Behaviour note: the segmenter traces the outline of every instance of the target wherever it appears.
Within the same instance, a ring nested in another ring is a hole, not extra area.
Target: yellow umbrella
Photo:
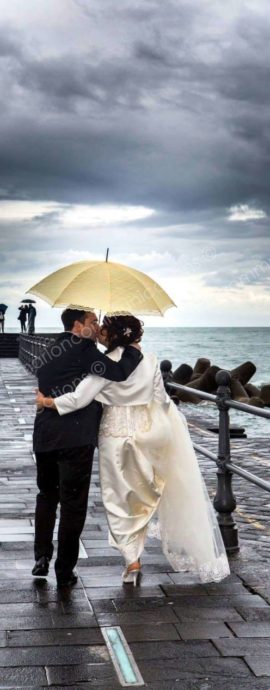
[[[168,308],[176,306],[165,291],[153,280],[146,274],[122,264],[105,261],[81,261],[64,267],[52,273],[30,288],[29,292],[43,299],[53,306],[62,307],[67,306],[89,310],[97,309],[108,314],[120,314],[131,313],[141,315],[163,315]]]

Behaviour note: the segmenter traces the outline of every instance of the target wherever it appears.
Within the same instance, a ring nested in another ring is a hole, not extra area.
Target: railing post
[[[221,370],[216,375],[216,381],[218,385],[217,396],[217,404],[219,411],[219,430],[217,484],[217,491],[214,500],[214,505],[215,509],[218,513],[218,520],[225,547],[228,555],[239,551],[238,536],[238,531],[234,520],[232,514],[236,507],[236,501],[232,489],[232,472],[226,467],[230,460],[230,439],[229,416],[229,410],[224,402],[232,397],[230,387],[231,378],[229,372]]]

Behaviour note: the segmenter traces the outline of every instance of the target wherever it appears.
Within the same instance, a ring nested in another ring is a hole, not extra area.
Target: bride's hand
[[[36,390],[36,400],[35,398],[36,404],[38,409],[43,409],[41,408],[45,407],[45,397],[37,388]]]
[[[56,406],[53,398],[44,396],[37,388],[36,390],[36,401],[37,409],[42,409],[45,407],[56,409]]]

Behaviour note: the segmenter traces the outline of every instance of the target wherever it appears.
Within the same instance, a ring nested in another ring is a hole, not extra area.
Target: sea
[[[256,367],[256,372],[250,381],[258,386],[265,384],[270,384],[270,328],[266,327],[235,327],[231,328],[225,327],[202,327],[149,328],[145,327],[142,345],[144,351],[155,352],[159,360],[168,359],[172,362],[173,369],[184,363],[194,366],[198,357],[207,357],[214,364],[222,368],[229,370],[248,360],[252,361]],[[246,430],[247,436],[270,436],[270,421],[265,419],[237,411],[230,410],[231,423],[243,426]],[[202,414],[211,418],[211,422],[217,419],[216,405],[204,401],[198,405],[188,405],[189,409],[195,414]],[[49,332],[53,329],[39,327],[40,332]],[[182,407],[183,413],[187,405],[183,403]],[[9,332],[14,332],[18,329],[9,329]]]
[[[270,328],[264,327],[244,327],[182,328],[146,328],[143,340],[143,346],[145,350],[155,352],[160,360],[169,358],[174,369],[184,362],[194,367],[198,357],[207,357],[211,363],[216,365],[223,369],[230,370],[248,360],[253,362],[256,367],[256,371],[251,380],[253,384],[259,387],[265,384],[270,384]],[[230,423],[244,427],[248,437],[270,437],[270,420],[240,412],[230,409]],[[193,415],[201,415],[209,417],[213,423],[218,420],[218,414],[215,404],[204,401],[198,405],[188,404],[188,409],[192,411]],[[183,413],[187,407],[187,403],[182,403]]]

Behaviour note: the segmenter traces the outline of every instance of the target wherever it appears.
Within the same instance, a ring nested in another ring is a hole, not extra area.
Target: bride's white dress
[[[85,406],[95,398],[104,405],[99,436],[99,456],[101,489],[108,522],[110,544],[120,550],[127,564],[134,562],[141,556],[147,534],[161,538],[163,551],[175,571],[188,570],[198,575],[198,579],[203,582],[218,581],[227,576],[230,571],[227,557],[215,513],[208,496],[193,447],[184,415],[180,413],[165,391],[157,359],[153,354],[145,353],[143,359],[135,370],[125,382],[115,383],[97,376],[88,376],[81,382],[73,393],[69,393],[54,399],[59,414],[65,414]],[[123,349],[117,347],[109,356],[115,360],[119,360]]]

